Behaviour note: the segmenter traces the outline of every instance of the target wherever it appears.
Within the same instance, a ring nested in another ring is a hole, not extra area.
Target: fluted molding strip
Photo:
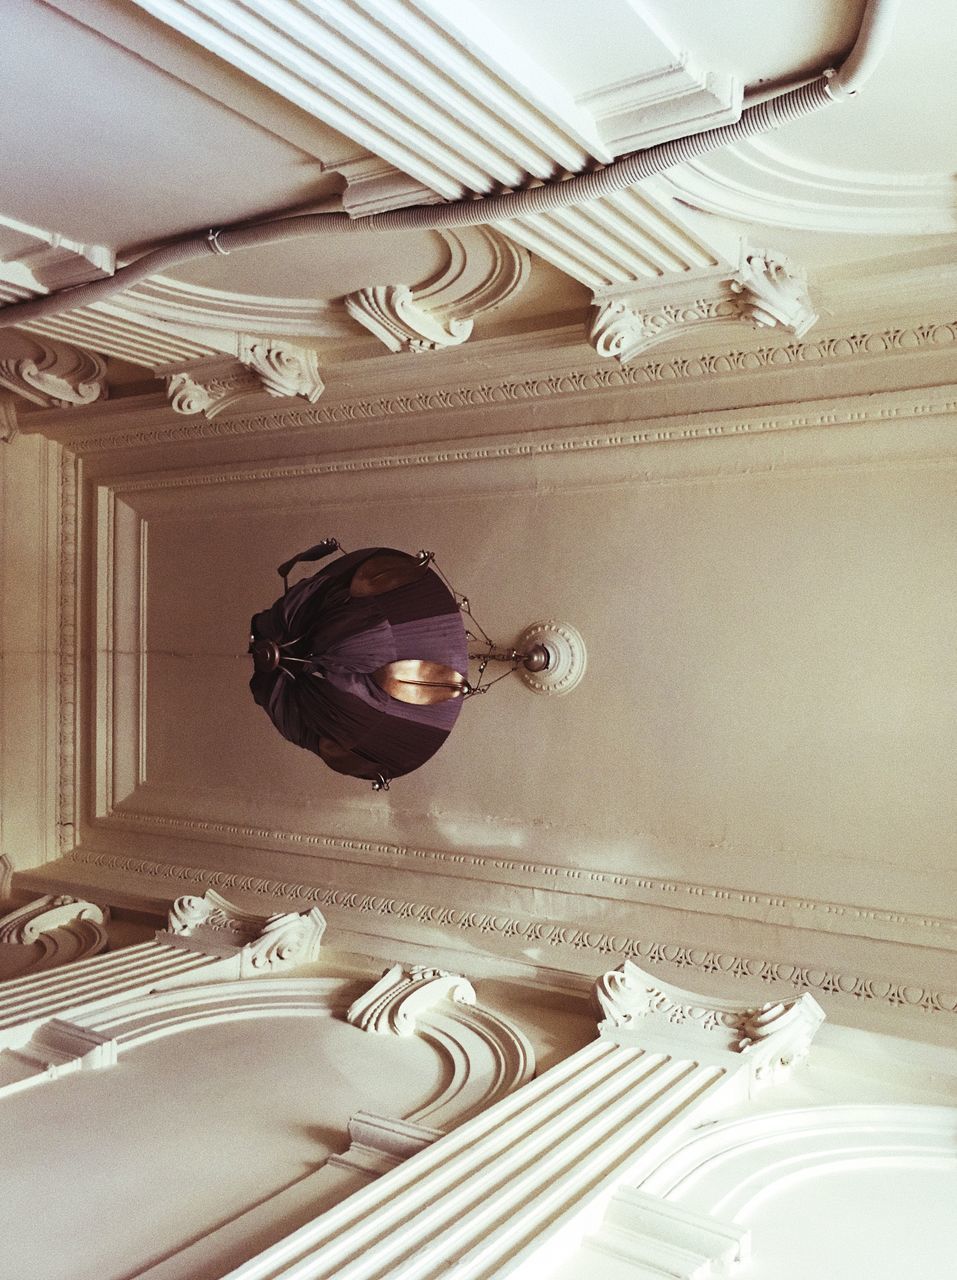
[[[8,443],[14,439],[18,432],[18,421],[15,395],[0,394],[0,441]]]
[[[474,1004],[476,997],[471,984],[462,977],[440,969],[417,965],[406,968],[396,963],[362,996],[351,1005],[347,1015],[348,1021],[363,1030],[377,1034],[411,1035],[415,1031],[417,1017],[448,999],[459,1003]]]

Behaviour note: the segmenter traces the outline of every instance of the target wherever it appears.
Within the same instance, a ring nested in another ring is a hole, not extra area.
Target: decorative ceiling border
[[[635,895],[607,900],[743,919],[762,923],[957,951],[957,920],[924,914],[893,911],[831,901],[591,868],[568,867],[529,860],[420,847],[316,833],[268,830],[241,824],[152,814],[125,809],[111,812],[105,826],[127,830],[158,830],[196,840],[197,836],[222,842],[236,839],[252,847],[277,846],[296,852],[303,850],[378,868],[392,861],[416,870],[426,863],[448,876],[467,868],[512,877],[504,883],[522,887],[521,877],[532,877],[532,887],[604,899],[603,885]]]
[[[785,405],[778,414],[749,410],[721,410],[645,420],[641,430],[622,430],[620,422],[600,422],[562,429],[543,429],[531,434],[508,434],[460,444],[399,447],[389,451],[351,450],[320,461],[314,458],[263,465],[247,463],[201,471],[179,471],[118,479],[112,482],[125,495],[259,483],[274,480],[316,479],[325,476],[354,475],[418,467],[480,462],[486,463],[639,447],[653,444],[713,440],[817,427],[858,426],[957,414],[957,398],[953,386],[938,388],[920,388],[886,396],[881,404],[868,394],[842,397],[843,407],[834,400],[820,402],[818,409],[796,411]]]
[[[795,367],[845,364],[957,347],[957,319],[949,322],[917,324],[910,327],[856,331],[850,334],[800,341],[767,342],[757,347],[739,346],[704,354],[681,353],[624,365],[607,363],[531,376],[521,375],[438,387],[431,390],[388,393],[329,402],[329,395],[316,407],[285,409],[245,416],[223,414],[210,421],[200,417],[185,424],[181,419],[137,427],[129,420],[113,430],[100,428],[83,432],[84,423],[92,423],[95,410],[90,409],[80,418],[70,414],[70,447],[87,455],[133,446],[146,446],[189,440],[301,430],[327,425],[345,424],[577,396],[782,371]],[[334,370],[326,369],[330,382],[334,382]],[[130,418],[138,412],[135,405],[129,406]]]
[[[59,731],[58,736],[58,757],[57,824],[61,852],[72,849],[76,841],[79,755],[77,749],[78,719],[77,711],[78,681],[78,564],[80,553],[79,531],[80,527],[79,473],[81,464],[75,454],[63,449],[60,456],[59,489],[57,645],[59,649],[58,686]]]
[[[77,850],[62,865],[68,870],[71,863],[125,872],[151,879],[180,882],[268,897],[309,902],[324,909],[367,918],[389,918],[425,926],[440,926],[460,931],[474,940],[483,935],[506,941],[513,949],[518,942],[550,945],[557,957],[570,952],[587,955],[600,967],[607,967],[607,957],[632,958],[646,963],[742,980],[759,980],[769,986],[809,990],[833,999],[857,1003],[863,1001],[922,1013],[957,1014],[957,993],[937,991],[917,983],[860,974],[790,961],[738,955],[691,946],[579,928],[568,924],[408,901],[396,897],[308,886],[237,873],[221,872],[118,855]]]

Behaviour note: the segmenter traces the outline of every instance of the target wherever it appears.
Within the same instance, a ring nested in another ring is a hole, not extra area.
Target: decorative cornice
[[[415,1033],[417,1017],[447,1000],[474,1005],[476,997],[471,984],[461,976],[440,969],[417,965],[405,968],[399,963],[386,971],[376,983],[349,1007],[347,1020],[361,1029],[372,1033],[405,1036]]]
[[[316,351],[286,342],[268,342],[241,335],[237,340],[238,360],[219,356],[173,371],[167,370],[165,379],[169,401],[175,413],[186,416],[202,414],[209,420],[251,398],[261,397],[263,393],[280,398],[300,397],[314,405],[324,390]]]
[[[652,941],[623,934],[612,934],[539,919],[413,902],[390,896],[315,887],[254,876],[77,849],[62,865],[67,872],[71,864],[97,867],[161,882],[201,884],[273,898],[311,902],[346,915],[371,916],[462,931],[476,941],[483,936],[511,947],[532,946],[540,952],[544,943],[560,955],[562,949],[601,960],[613,956],[731,979],[809,990],[830,998],[863,1001],[922,1013],[957,1014],[957,992],[936,991],[918,983],[866,975],[792,961],[743,956],[674,943]]]
[[[278,409],[268,414],[229,415],[212,422],[202,420],[137,426],[134,412],[122,426],[80,433],[70,422],[70,446],[85,454],[185,440],[301,430],[329,424],[348,424],[583,396],[590,396],[718,379],[886,359],[889,355],[914,356],[957,346],[956,320],[887,329],[863,329],[808,341],[792,340],[619,365],[601,364],[540,375],[510,377],[449,385],[426,391],[399,392],[341,400],[312,408]],[[594,447],[715,436],[906,416],[902,410],[865,406],[850,416],[832,413],[817,417],[812,410],[774,414],[752,409],[737,412],[738,426],[715,426],[714,415],[693,415],[708,424],[596,436]],[[539,445],[525,434],[521,450],[510,445],[433,449],[410,458],[329,464],[332,471],[367,470],[371,466],[415,465],[551,451],[562,447],[549,442]],[[949,411],[948,405],[930,389],[919,392],[909,416]],[[740,424],[743,412],[750,420]]]
[[[514,885],[526,883],[567,893],[602,893],[616,901],[779,924],[822,932],[833,932],[957,951],[957,919],[874,908],[853,904],[594,868],[588,869],[484,854],[428,848],[299,831],[273,830],[234,823],[156,815],[125,809],[111,813],[107,826],[129,831],[163,831],[183,837],[219,841],[238,841],[256,847],[275,847],[295,852],[305,849],[331,859],[373,866],[403,864],[412,869],[433,868],[444,874],[467,871],[479,876],[489,873]]]
[[[444,322],[417,303],[410,288],[404,285],[384,285],[364,288],[345,296],[343,300],[348,314],[375,335],[393,353],[403,350],[419,353],[458,345],[466,341],[472,331],[472,320],[451,320]]]
[[[18,332],[15,339],[17,354],[0,358],[0,386],[44,408],[67,408],[88,405],[107,395],[105,364],[98,356],[63,342],[43,342]]]
[[[598,1028],[602,1036],[621,1044],[645,1044],[649,1036],[660,1035],[686,1043],[697,1058],[702,1050],[746,1054],[755,1080],[772,1078],[805,1059],[813,1038],[824,1019],[824,1012],[808,992],[792,1000],[754,1006],[707,999],[651,977],[629,958],[623,965],[599,978],[595,991],[604,1019]]]

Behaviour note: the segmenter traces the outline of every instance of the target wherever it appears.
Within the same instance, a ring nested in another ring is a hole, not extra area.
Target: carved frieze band
[[[516,405],[555,398],[617,392],[795,369],[923,354],[950,349],[957,345],[956,321],[890,329],[866,330],[809,341],[793,340],[751,348],[746,347],[626,364],[605,364],[538,376],[522,376],[364,398],[347,399],[313,408],[282,409],[266,414],[237,414],[211,422],[201,417],[190,423],[137,426],[132,419],[110,429],[105,425],[84,435],[71,434],[71,446],[86,454],[185,439],[278,432],[328,424],[352,423],[504,405]],[[687,427],[666,432],[648,431],[594,438],[589,447],[735,434],[843,421],[839,415],[818,419],[811,410],[800,415],[766,415],[753,421],[753,411],[745,411],[746,420],[726,429],[711,422],[706,429]],[[508,455],[518,451],[506,444],[472,450],[462,447],[417,454],[413,461],[428,464]],[[947,404],[928,391],[924,400],[916,399],[908,415],[947,411]],[[330,470],[348,471],[361,465],[348,462],[326,464]],[[872,418],[901,416],[899,411],[867,410]],[[526,440],[520,453],[527,457],[530,443]],[[380,466],[399,465],[386,457]]]
[[[649,964],[783,986],[856,1001],[867,1001],[926,1013],[957,1014],[957,992],[936,991],[917,983],[876,977],[780,959],[740,956],[730,953],[615,934],[536,919],[411,902],[399,898],[311,886],[256,877],[77,849],[63,865],[92,866],[142,877],[149,881],[184,882],[289,900],[310,902],[328,909],[361,916],[375,915],[413,924],[443,927],[515,947],[546,944],[557,952],[562,948],[603,958],[618,956]]]
[[[269,846],[298,852],[305,849],[338,861],[377,862],[420,869],[433,868],[443,874],[466,874],[577,893],[602,894],[611,900],[781,924],[823,932],[833,932],[957,951],[957,919],[889,910],[859,905],[650,876],[593,868],[589,869],[483,854],[401,845],[307,832],[268,830],[232,823],[141,813],[128,808],[110,814],[109,826],[132,831],[159,830],[193,838]]]

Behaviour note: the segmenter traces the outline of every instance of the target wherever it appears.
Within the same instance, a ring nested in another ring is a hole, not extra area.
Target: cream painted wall
[[[37,865],[58,855],[56,802],[58,765],[57,683],[58,677],[58,552],[59,446],[40,437],[19,436],[0,444],[0,759],[0,852],[17,868]]]

